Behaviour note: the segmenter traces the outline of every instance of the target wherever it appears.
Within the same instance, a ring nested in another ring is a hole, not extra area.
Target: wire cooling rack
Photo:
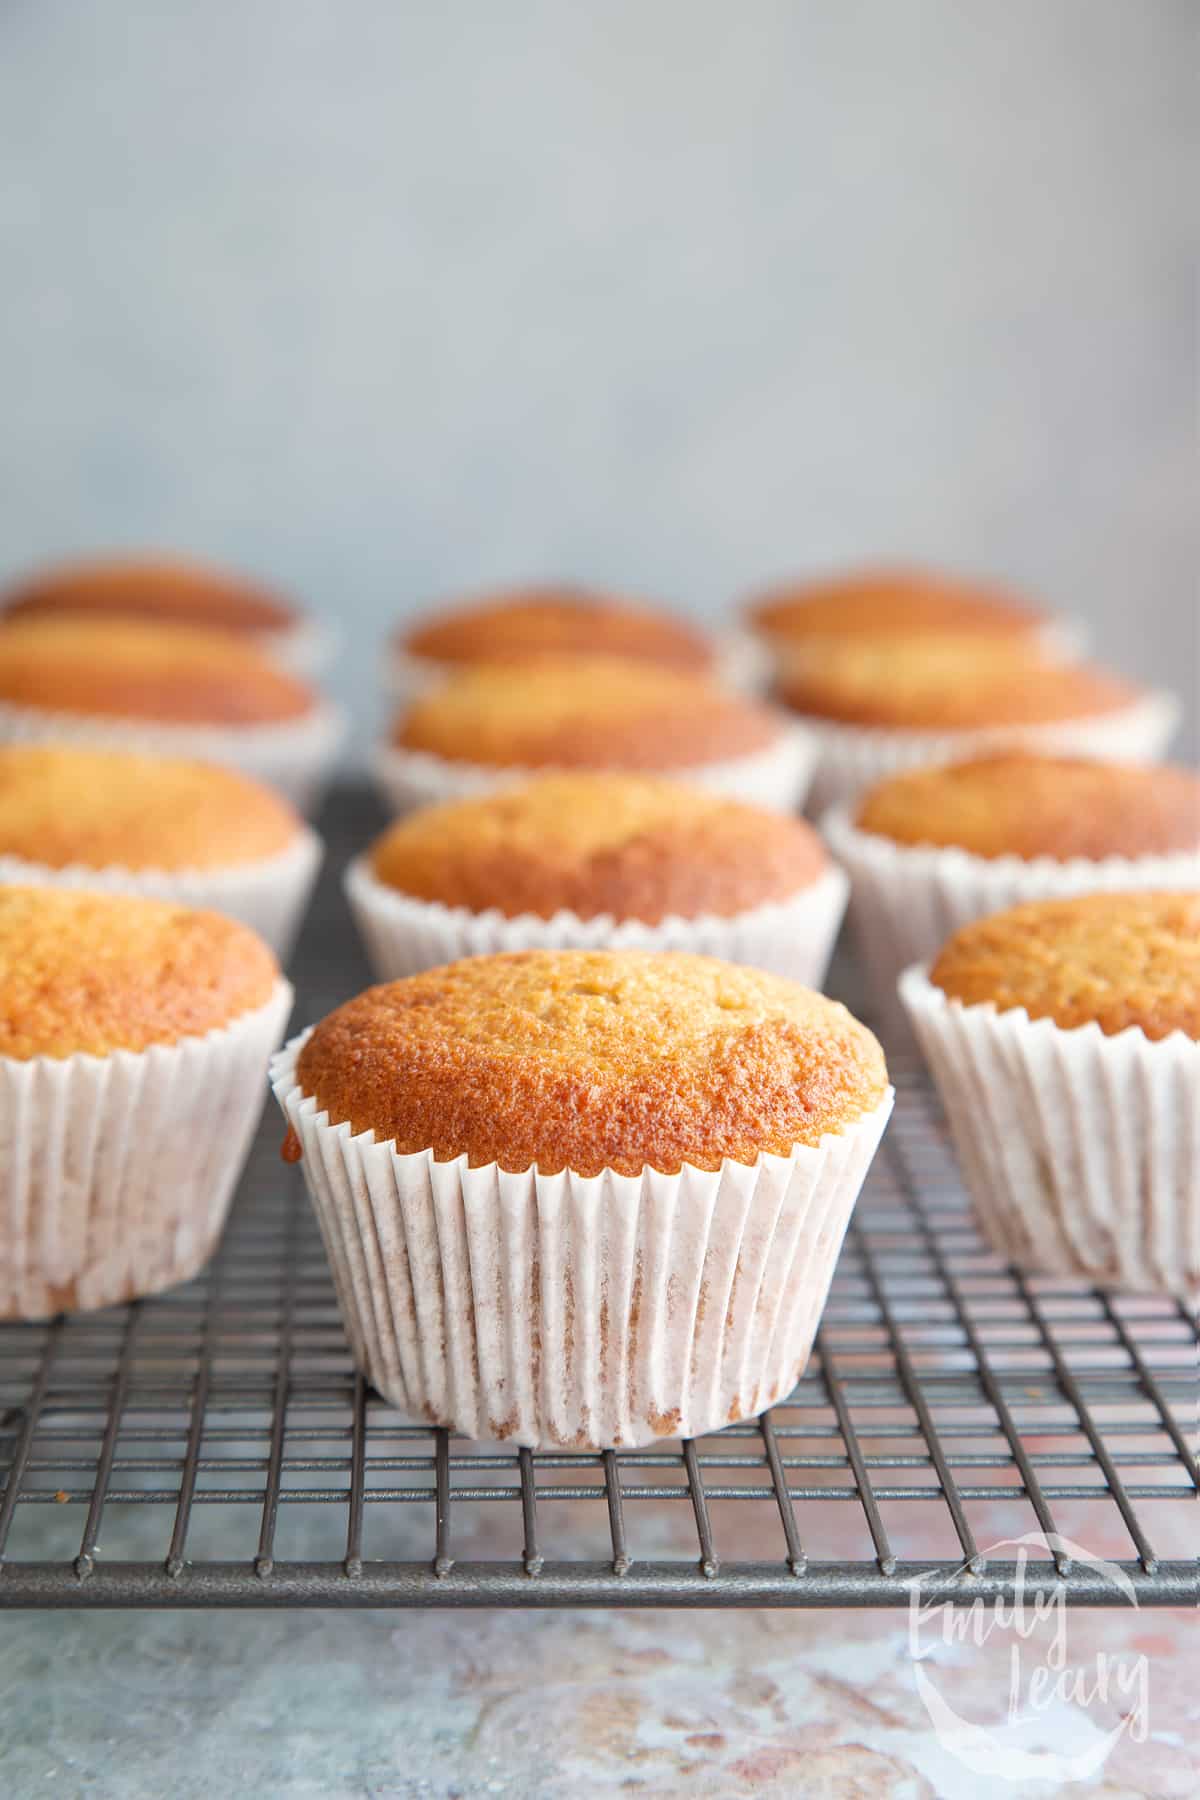
[[[44,1324],[0,1327],[0,1606],[911,1605],[915,1585],[923,1602],[1061,1592],[1077,1604],[1200,1604],[1197,1427],[1199,1329],[1185,1308],[1165,1299],[1118,1297],[1009,1271],[978,1239],[934,1098],[914,1061],[893,1057],[898,1106],[847,1238],[811,1366],[790,1398],[759,1418],[696,1441],[594,1455],[474,1444],[394,1413],[353,1370],[320,1240],[298,1173],[279,1160],[280,1120],[268,1112],[218,1258],[198,1281],[144,1303]],[[330,859],[297,958],[298,1020],[314,1017],[367,980],[340,897],[340,867],[378,823],[365,795],[339,794],[325,818]]]

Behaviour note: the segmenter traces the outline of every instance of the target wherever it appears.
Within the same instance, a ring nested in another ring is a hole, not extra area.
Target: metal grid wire
[[[146,1303],[34,1326],[0,1325],[0,1606],[414,1605],[909,1605],[916,1576],[926,1600],[1060,1590],[1077,1603],[1198,1604],[1198,1331],[1187,1310],[1165,1299],[1117,1297],[1010,1271],[978,1240],[934,1099],[916,1066],[897,1058],[898,1108],[847,1238],[811,1366],[793,1395],[760,1418],[699,1440],[595,1455],[474,1444],[399,1416],[368,1390],[350,1362],[317,1229],[296,1172],[279,1161],[280,1123],[268,1115],[218,1258],[199,1280]],[[336,850],[301,947],[298,1018],[309,1018],[364,981],[339,898]],[[348,844],[368,834],[362,803],[343,799],[335,811]],[[1127,1590],[1064,1538],[1120,1564]]]

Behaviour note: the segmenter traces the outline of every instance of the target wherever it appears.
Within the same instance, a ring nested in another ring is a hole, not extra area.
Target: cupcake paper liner
[[[1132,858],[1072,859],[1061,861],[1045,856],[1025,860],[1012,854],[989,859],[957,848],[899,844],[854,825],[850,807],[833,807],[819,824],[831,852],[850,875],[849,921],[880,1005],[894,1023],[903,1020],[896,993],[897,978],[911,964],[931,960],[948,937],[964,924],[1024,902],[1103,890],[1200,889],[1200,850]]]
[[[783,723],[776,740],[761,751],[739,757],[683,767],[647,771],[778,811],[792,812],[802,803],[817,756],[812,735],[798,726]],[[544,775],[569,772],[553,768],[491,767],[451,760],[430,753],[384,744],[377,747],[372,760],[372,771],[385,801],[397,815],[422,806],[464,798],[529,781]]]
[[[282,668],[306,680],[318,679],[335,659],[339,646],[339,635],[336,628],[311,618],[304,618],[289,626],[256,634],[256,641],[261,650]]]
[[[235,726],[172,724],[149,720],[92,717],[0,703],[0,743],[54,741],[73,745],[123,748],[232,766],[280,791],[301,811],[311,814],[318,809],[346,728],[342,714],[324,700],[305,718],[278,723]]]
[[[900,983],[901,996],[941,1097],[975,1209],[986,1239],[1009,1261],[1031,1272],[1078,1277],[1096,1285],[1200,1298],[1200,1045],[1180,1033],[1152,1042],[1137,1026],[1107,1037],[1094,1022],[1070,1031],[1047,1019],[1031,1020],[1023,1007],[1006,1010],[949,1000],[920,967],[907,970]]]
[[[291,846],[271,857],[218,869],[130,869],[115,865],[93,868],[78,863],[56,869],[14,856],[0,856],[0,885],[31,885],[138,894],[170,900],[185,905],[219,911],[243,922],[263,937],[283,961],[294,944],[323,856],[323,842],[312,829],[302,828]]]
[[[378,881],[364,856],[347,866],[345,893],[372,966],[379,980],[392,980],[469,956],[526,949],[605,948],[687,951],[762,968],[818,988],[823,980],[846,906],[849,883],[841,869],[831,865],[811,884],[785,900],[724,917],[709,914],[687,918],[671,915],[655,925],[605,914],[585,919],[565,908],[549,918],[528,914],[510,917],[495,909],[477,912],[414,898]]]
[[[1049,618],[1035,634],[1035,650],[1043,657],[1064,662],[1080,661],[1087,653],[1091,636],[1088,622],[1079,615],[1070,614]]]
[[[279,980],[267,1004],[205,1034],[138,1052],[0,1061],[0,1319],[30,1319],[115,1305],[168,1287],[194,1276],[214,1249],[265,1098],[264,1071],[282,1036],[293,998],[289,984]]]
[[[684,1166],[677,1176],[646,1169],[640,1176],[519,1173],[434,1159],[431,1150],[405,1155],[344,1123],[335,1127],[296,1083],[296,1060],[307,1033],[274,1058],[271,1081],[284,1114],[303,1146],[302,1170],[321,1225],[353,1354],[375,1387],[400,1410],[480,1439],[580,1448],[635,1446],[668,1436],[698,1436],[766,1408],[790,1392],[808,1357],[850,1213],[890,1112],[893,1094],[842,1133],[748,1165],[727,1161],[715,1173]]]
[[[1047,724],[942,732],[900,731],[850,726],[807,715],[798,715],[817,743],[817,764],[809,792],[809,811],[816,817],[834,805],[847,802],[878,781],[906,770],[935,763],[954,761],[1000,747],[1020,747],[1047,753],[1075,754],[1102,760],[1152,762],[1162,758],[1182,712],[1175,695],[1154,691],[1116,712]]]
[[[733,627],[716,634],[716,657],[713,676],[720,685],[755,698],[768,694],[772,675],[771,659],[764,645],[749,632],[739,627]]]

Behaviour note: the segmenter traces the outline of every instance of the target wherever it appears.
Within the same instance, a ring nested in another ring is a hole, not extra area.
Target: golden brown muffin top
[[[494,1161],[509,1170],[639,1173],[647,1166],[675,1174],[683,1163],[715,1170],[726,1157],[743,1163],[839,1132],[880,1103],[888,1082],[882,1051],[873,1036],[840,1005],[783,978],[705,957],[631,951],[534,951],[469,959],[364,992],[319,1023],[298,1058],[298,1082],[336,1124],[346,1121],[407,1153],[430,1149],[439,1161],[465,1154],[473,1167]]]
[[[565,909],[584,919],[604,915],[656,924],[668,916],[731,915],[797,894],[829,867],[818,837],[803,821],[660,779],[614,774],[552,775],[520,787],[419,811],[393,825],[371,848],[369,864],[378,881],[420,899],[481,912],[494,908],[511,918],[525,913],[547,918]]]
[[[554,655],[611,655],[705,672],[713,665],[713,650],[707,635],[678,618],[625,599],[565,584],[524,587],[495,594],[438,613],[397,636],[407,654],[452,663],[505,662]]]
[[[852,640],[811,650],[785,672],[779,684],[779,697],[796,712],[858,726],[936,731],[1023,727],[1101,715],[1127,707],[1140,697],[1139,690],[1094,667],[1061,664],[1040,658],[1018,641],[932,637],[880,641]]]
[[[44,888],[0,887],[0,1056],[24,1060],[39,1056],[62,1058],[81,1052],[102,1056],[201,1035],[267,1003],[279,975],[272,952],[249,928],[225,916],[155,899]]]
[[[901,844],[960,848],[977,856],[1099,860],[1113,856],[1132,858],[1200,850],[1200,778],[1182,767],[1111,764],[1079,758],[1039,756],[1015,751],[895,775],[871,788],[858,805],[857,827]]]
[[[311,687],[280,669],[250,645],[227,634],[178,626],[76,617],[46,617],[0,625],[0,702],[69,714],[181,724],[248,725],[274,723],[302,717],[312,711],[317,700]]]
[[[750,622],[767,637],[791,641],[815,638],[850,638],[927,634],[1025,638],[1046,623],[1040,614],[1004,593],[981,582],[929,571],[883,567],[857,570],[823,579],[782,584],[763,595],[749,607]]]
[[[275,791],[229,768],[116,750],[37,744],[0,746],[0,856],[15,856],[56,870],[75,864],[97,870],[113,866],[134,870],[211,870],[269,858],[287,850],[303,827],[295,811]]]
[[[415,701],[397,722],[392,739],[398,746],[487,767],[615,769],[665,771],[752,754],[778,742],[781,726],[770,710],[730,695],[701,678],[662,667],[602,658],[579,658],[510,665],[481,665],[458,672]]]
[[[68,615],[103,616],[186,624],[230,631],[255,632],[277,631],[295,625],[299,614],[277,596],[241,577],[181,559],[128,557],[81,561],[47,569],[13,586],[0,599],[4,619]]]
[[[1195,1039],[1200,1037],[1200,892],[1103,892],[1078,897],[1029,903],[965,926],[946,943],[932,967],[930,979],[950,997],[968,1005],[993,1002],[999,1012],[1022,1006],[1033,1019],[1048,1018],[1067,1030],[1095,1022],[1108,1036],[1137,1025],[1150,1039],[1161,1039],[1178,1030]]]

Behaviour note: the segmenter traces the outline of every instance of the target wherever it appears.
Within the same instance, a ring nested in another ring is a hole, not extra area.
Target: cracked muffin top
[[[506,665],[483,665],[457,673],[414,701],[397,722],[392,735],[395,745],[485,767],[577,768],[666,771],[753,754],[778,742],[783,726],[772,710],[732,696],[702,678],[660,666],[602,658],[579,658]]]
[[[288,848],[304,827],[294,810],[275,791],[233,770],[206,764],[123,751],[48,744],[0,746],[0,853],[56,870],[79,864],[90,869],[211,870],[274,857]]]
[[[0,622],[0,702],[66,714],[180,724],[233,726],[278,723],[308,715],[316,705],[315,693],[306,683],[284,672],[251,645],[223,632],[203,631],[184,626],[65,616]]]
[[[465,1155],[472,1167],[497,1162],[503,1170],[639,1174],[645,1166],[676,1174],[684,1162],[711,1171],[728,1158],[745,1164],[842,1131],[882,1102],[888,1083],[883,1054],[872,1034],[837,1003],[781,977],[699,956],[631,951],[533,951],[473,958],[369,990],[336,1010],[316,1027],[298,1057],[297,1081],[336,1124],[348,1121],[355,1133],[368,1129],[403,1153],[431,1150],[438,1161]]]
[[[285,630],[297,624],[300,614],[274,594],[240,576],[183,559],[160,557],[131,557],[88,560],[58,566],[39,572],[9,589],[0,599],[4,623],[12,619],[73,615],[185,624],[227,631],[255,633]]]
[[[668,613],[618,597],[564,584],[531,586],[492,594],[439,612],[396,634],[397,645],[409,655],[450,663],[506,662],[555,655],[608,655],[706,672],[713,664],[713,649],[707,634]]]
[[[81,1052],[100,1057],[201,1035],[267,1003],[280,973],[270,949],[247,927],[222,915],[155,899],[44,888],[0,887],[0,1056],[22,1060],[43,1056],[60,1059]]]
[[[1181,767],[1105,763],[1088,759],[1003,752],[957,763],[903,773],[876,784],[860,801],[855,821],[860,829],[904,845],[962,849],[978,856],[1101,860],[1108,857],[1134,858],[1200,850],[1200,777]]]
[[[797,894],[830,867],[817,834],[800,820],[661,779],[613,774],[557,775],[469,800],[423,809],[396,823],[375,842],[367,856],[371,871],[379,882],[419,899],[480,913],[494,908],[509,917],[529,914],[548,919],[563,909],[587,920],[601,915],[656,924],[668,917],[728,916]]]
[[[865,638],[895,635],[953,635],[1029,639],[1047,623],[1044,615],[983,582],[923,570],[881,567],[855,570],[826,578],[780,584],[751,602],[747,612],[751,625],[764,636],[784,643],[829,638]]]
[[[798,713],[857,726],[936,731],[1022,727],[1099,716],[1126,708],[1141,697],[1141,691],[1095,667],[1042,660],[1017,641],[929,636],[888,640],[852,639],[811,649],[785,670],[778,684],[779,699]]]
[[[1200,892],[1108,892],[1026,904],[967,925],[950,938],[934,962],[929,978],[951,998],[968,1005],[993,1003],[999,1012],[1023,1007],[1032,1019],[1050,1019],[1068,1031],[1094,1021],[1107,1036],[1137,1025],[1149,1039],[1163,1039],[1177,1030],[1194,1039],[1200,1037]]]

